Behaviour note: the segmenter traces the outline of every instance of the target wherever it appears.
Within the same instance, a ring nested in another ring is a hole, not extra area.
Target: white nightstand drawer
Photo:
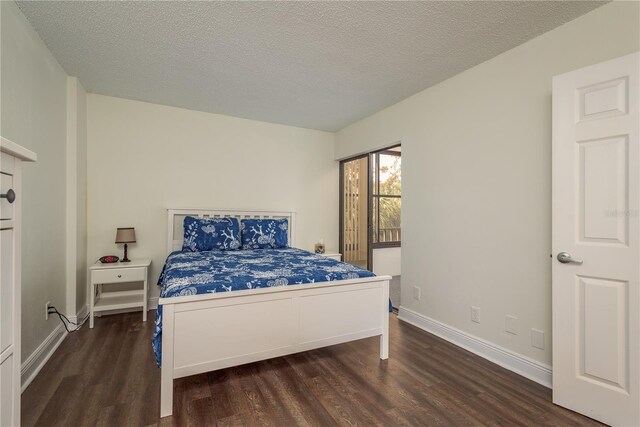
[[[113,270],[94,270],[92,273],[92,283],[119,283],[139,281],[144,281],[146,277],[145,272],[145,268],[121,268]]]
[[[9,220],[13,219],[14,213],[14,205],[7,200],[7,198],[2,198],[0,201],[0,219]],[[12,190],[13,184],[13,176],[5,173],[0,173],[0,192],[3,194],[7,194],[9,190]]]

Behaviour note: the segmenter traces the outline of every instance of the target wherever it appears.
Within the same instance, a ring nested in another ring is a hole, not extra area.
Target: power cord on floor
[[[90,313],[87,314],[82,321],[78,323],[70,321],[65,315],[61,313],[53,306],[48,308],[48,314],[57,314],[59,317],[65,328],[68,333],[76,332],[82,327],[89,317]],[[71,331],[67,325],[72,325],[76,327]]]

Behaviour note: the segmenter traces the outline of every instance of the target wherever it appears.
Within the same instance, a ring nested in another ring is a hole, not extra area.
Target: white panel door
[[[633,54],[555,77],[553,81],[553,323],[553,402],[614,426],[640,426],[640,290],[640,209],[639,78],[640,54]]]

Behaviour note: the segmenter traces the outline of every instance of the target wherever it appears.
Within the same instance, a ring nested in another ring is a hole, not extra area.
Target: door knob
[[[559,252],[557,256],[558,261],[564,264],[569,263],[571,263],[582,264],[583,262],[584,261],[572,258],[571,254],[567,252]]]
[[[8,203],[12,204],[15,200],[16,197],[13,189],[9,189],[6,194],[0,194],[0,198],[6,198],[8,202]]]

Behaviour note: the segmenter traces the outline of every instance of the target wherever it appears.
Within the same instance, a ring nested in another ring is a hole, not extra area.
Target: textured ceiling
[[[93,2],[24,1],[17,4],[67,72],[79,78],[89,92],[308,128],[335,131],[598,7],[603,3],[570,1],[494,2]]]

